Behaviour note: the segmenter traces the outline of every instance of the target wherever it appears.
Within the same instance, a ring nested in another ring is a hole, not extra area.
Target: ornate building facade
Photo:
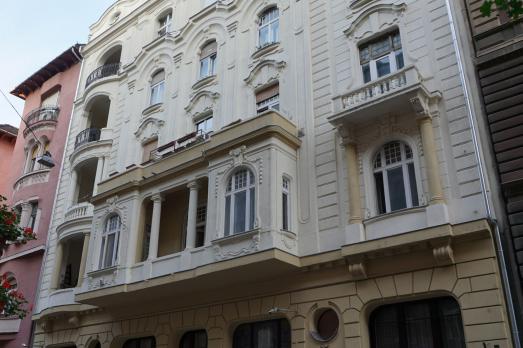
[[[61,175],[36,312],[35,347],[406,347],[512,347],[511,331],[493,235],[485,203],[485,191],[479,165],[483,159],[473,139],[474,130],[458,64],[460,46],[453,35],[446,1],[293,0],[245,1],[119,0],[92,26],[90,39],[82,52],[85,57]]]
[[[0,346],[8,348],[30,346],[33,332],[32,316],[32,307],[37,297],[40,272],[42,267],[55,196],[72,110],[81,64],[80,45],[75,45],[63,52],[15,88],[11,93],[25,101],[23,115],[25,122],[21,123],[11,159],[8,163],[9,171],[0,179],[9,185],[8,202],[19,214],[21,227],[31,227],[38,238],[22,245],[15,244],[10,246],[0,258],[0,274],[5,274],[12,286],[22,293],[27,299],[29,312],[25,319],[0,316]],[[47,154],[52,156],[54,168],[42,164],[41,157]]]

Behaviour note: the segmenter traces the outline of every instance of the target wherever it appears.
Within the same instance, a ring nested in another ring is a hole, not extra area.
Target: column
[[[69,207],[73,206],[75,203],[75,197],[77,185],[78,177],[76,170],[72,169],[71,176],[70,186],[69,197],[68,204],[69,202]]]
[[[359,167],[357,155],[357,145],[353,142],[345,142],[345,151],[347,171],[347,180],[349,204],[349,209],[348,213],[349,219],[348,223],[351,224],[362,224],[360,193],[360,186]]]
[[[86,268],[86,264],[88,255],[89,244],[90,240],[90,233],[84,233],[84,238],[82,252],[79,270],[78,278],[77,287],[81,287],[83,282],[85,272]]]
[[[102,176],[104,164],[104,157],[102,156],[98,158],[96,172],[95,176],[95,180],[93,190],[93,196],[97,194],[98,190],[98,185],[102,180]]]
[[[60,278],[61,270],[63,255],[63,247],[61,242],[57,240],[57,243],[55,253],[55,260],[54,267],[52,275],[51,284],[51,290],[55,290],[59,289],[60,285]]]
[[[160,228],[161,216],[162,198],[160,194],[156,194],[151,199],[153,202],[153,211],[152,216],[151,231],[149,247],[148,260],[156,259],[158,254],[158,249]]]
[[[443,195],[440,179],[440,170],[436,150],[433,131],[432,118],[428,116],[418,118],[418,123],[422,140],[424,157],[425,157],[426,167],[426,171],[429,189],[429,204],[439,204],[444,202]]]
[[[199,186],[197,182],[190,182],[187,187],[190,189],[188,211],[186,241],[186,249],[195,248],[196,244],[196,226],[198,199],[198,192]]]

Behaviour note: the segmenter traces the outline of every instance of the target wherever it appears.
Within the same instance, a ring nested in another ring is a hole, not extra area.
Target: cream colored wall
[[[50,321],[52,330],[45,332],[40,321],[37,326],[34,347],[38,348],[70,343],[76,344],[78,348],[87,347],[88,343],[97,337],[104,348],[119,348],[125,339],[136,337],[155,335],[158,347],[176,347],[184,332],[197,329],[207,329],[210,348],[222,348],[231,347],[234,328],[244,322],[287,317],[291,323],[293,347],[321,347],[320,343],[313,341],[309,333],[315,308],[331,307],[338,313],[341,323],[337,337],[329,343],[329,347],[369,347],[367,318],[377,306],[400,301],[408,301],[441,296],[450,296],[456,299],[460,305],[467,347],[478,348],[497,345],[501,348],[512,347],[509,338],[509,331],[492,240],[484,238],[454,244],[455,263],[448,266],[435,266],[431,249],[378,258],[369,264],[369,277],[365,280],[353,280],[346,270],[346,266],[332,263],[310,267],[306,271],[261,283],[244,284],[216,294],[211,286],[207,291],[211,292],[214,303],[206,303],[205,291],[200,296],[184,299],[176,306],[176,300],[117,308],[78,315],[78,325],[72,326],[67,316]],[[268,311],[275,307],[290,309],[285,313],[269,315]]]

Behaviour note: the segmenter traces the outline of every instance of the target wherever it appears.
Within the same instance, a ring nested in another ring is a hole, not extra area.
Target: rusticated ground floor
[[[494,247],[486,222],[452,226],[448,236],[442,228],[415,232],[345,247],[340,250],[302,259],[294,271],[272,278],[238,284],[229,276],[211,278],[206,287],[181,296],[161,295],[151,288],[150,295],[118,305],[85,311],[57,310],[38,316],[34,347],[124,348],[137,347],[213,347],[271,348],[276,347],[406,347],[405,342],[414,347],[511,347],[510,332]]]

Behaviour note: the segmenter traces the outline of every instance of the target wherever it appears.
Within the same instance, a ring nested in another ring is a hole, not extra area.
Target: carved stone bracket
[[[365,265],[364,261],[357,262],[353,261],[349,261],[348,266],[348,270],[351,276],[356,280],[366,279],[367,277],[366,265]]]
[[[437,103],[441,97],[439,93],[433,93],[432,95],[428,95],[420,92],[409,100],[412,107],[418,118],[432,117],[438,114]]]
[[[438,266],[443,266],[453,264],[455,263],[453,249],[451,245],[451,241],[449,240],[443,242],[437,243],[432,243],[433,251],[433,256]]]

